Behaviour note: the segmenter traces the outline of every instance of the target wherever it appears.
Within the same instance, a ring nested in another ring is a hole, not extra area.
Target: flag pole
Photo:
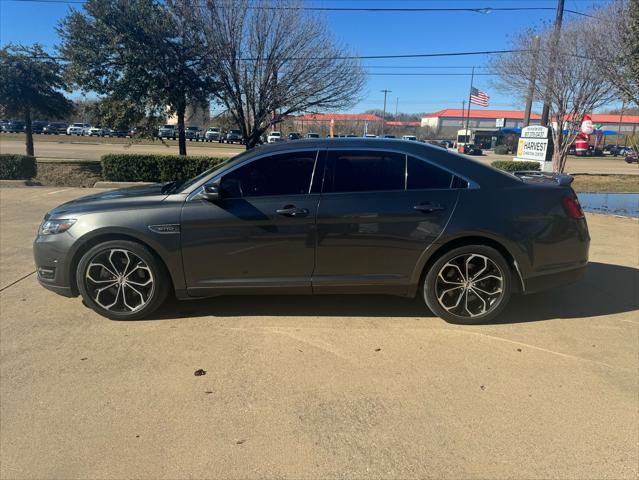
[[[468,103],[469,107],[468,108],[466,126],[465,130],[468,137],[468,142],[466,143],[470,143],[470,135],[468,131],[469,127],[469,123],[471,104],[471,100],[473,84],[474,76],[474,67],[473,65],[471,75],[471,79],[469,93],[469,99]]]

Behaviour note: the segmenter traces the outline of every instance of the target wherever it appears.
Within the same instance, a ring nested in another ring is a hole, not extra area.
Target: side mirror
[[[208,185],[205,185],[202,192],[201,191],[200,197],[205,199],[208,201],[213,202],[220,201],[221,197],[220,189],[218,184],[212,184]]]

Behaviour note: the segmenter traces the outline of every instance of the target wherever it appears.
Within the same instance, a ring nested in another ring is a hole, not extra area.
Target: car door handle
[[[286,206],[281,209],[277,209],[276,212],[279,215],[291,217],[305,217],[309,215],[309,210],[305,208],[298,208],[294,206]]]
[[[414,206],[413,209],[424,213],[431,213],[431,212],[444,210],[444,206],[441,205],[436,203],[425,202]]]

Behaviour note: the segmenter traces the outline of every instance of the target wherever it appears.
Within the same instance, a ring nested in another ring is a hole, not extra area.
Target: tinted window
[[[316,151],[307,151],[267,156],[249,163],[223,176],[220,185],[223,195],[230,198],[264,196],[308,194],[316,156]]]
[[[333,165],[333,192],[340,192],[382,191],[387,190],[404,190],[405,176],[405,155],[391,152],[363,151],[333,151],[328,154],[332,157]]]
[[[407,167],[407,189],[449,189],[452,185],[453,175],[450,173],[422,160],[409,156]]]

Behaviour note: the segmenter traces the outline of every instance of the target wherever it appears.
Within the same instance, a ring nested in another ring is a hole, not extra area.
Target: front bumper
[[[77,296],[77,292],[74,290],[70,275],[70,267],[69,263],[71,259],[68,253],[75,239],[66,232],[56,235],[38,235],[33,244],[33,251],[37,277],[40,284],[44,287],[61,295],[70,297]]]

